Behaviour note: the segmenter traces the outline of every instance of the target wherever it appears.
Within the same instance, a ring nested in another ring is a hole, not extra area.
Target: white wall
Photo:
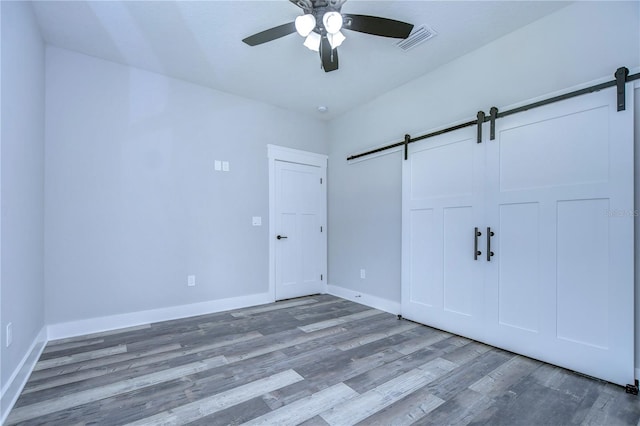
[[[640,65],[640,14],[638,2],[608,2],[575,3],[487,45],[370,102],[331,122],[329,128],[330,154],[329,183],[329,284],[396,302],[400,302],[401,238],[401,172],[402,154],[398,152],[352,164],[346,163],[346,156],[393,142],[402,141],[405,132],[416,136],[457,121],[473,119],[479,109],[488,113],[491,106],[502,107],[605,77],[611,80],[619,65],[637,69]],[[427,43],[411,54],[426,54],[429,48]],[[366,268],[367,279],[359,279],[359,268]]]
[[[46,58],[47,71],[45,272],[46,280],[46,321],[51,324],[264,293],[268,290],[268,226],[268,177],[267,144],[274,144],[326,154],[326,123],[260,103],[159,75],[48,46]],[[214,172],[215,159],[230,161],[230,172]],[[187,274],[196,274],[196,287],[187,287]],[[262,216],[264,226],[252,227],[252,216]]]
[[[1,166],[1,227],[0,288],[1,310],[0,369],[3,398],[1,406],[6,409],[6,393],[9,383],[35,342],[44,325],[43,231],[44,169],[44,123],[45,81],[44,46],[29,3],[15,2],[2,2],[1,26],[2,53],[1,98],[2,105],[0,150]],[[13,343],[7,349],[5,332],[8,322],[13,324]]]

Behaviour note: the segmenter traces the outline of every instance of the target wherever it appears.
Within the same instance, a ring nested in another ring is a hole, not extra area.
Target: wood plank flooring
[[[415,323],[355,303],[327,295],[317,295],[278,303],[49,342],[8,419],[6,424],[43,425],[171,425],[178,424],[209,425],[245,424],[258,425],[434,425],[457,424],[523,425],[546,424],[571,425],[640,425],[640,398],[627,394],[621,387],[575,374],[569,371]]]

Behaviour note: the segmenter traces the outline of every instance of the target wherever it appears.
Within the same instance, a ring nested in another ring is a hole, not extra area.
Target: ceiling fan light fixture
[[[334,49],[340,46],[346,38],[341,32],[341,31],[336,32],[338,33],[332,34],[327,34],[327,37],[329,41],[331,48]]]
[[[312,51],[320,53],[321,69],[327,72],[338,70],[338,48],[346,38],[340,29],[345,28],[352,31],[384,37],[405,39],[411,35],[414,25],[392,19],[376,16],[347,14],[343,15],[339,12],[346,0],[289,0],[302,9],[302,14],[297,17],[294,22],[289,22],[259,32],[243,39],[242,42],[250,46],[257,46],[286,36],[295,32],[299,33],[304,39],[303,45]]]
[[[313,51],[318,52],[319,52],[320,45],[321,41],[321,37],[318,33],[314,32],[311,32],[306,38],[304,44],[307,48]]]
[[[343,17],[339,12],[335,11],[329,11],[324,14],[323,19],[323,23],[327,33],[331,34],[335,34],[339,32],[342,27],[343,23]]]
[[[306,15],[298,16],[295,20],[295,26],[296,30],[301,37],[306,37],[312,32],[316,25],[316,21],[315,17],[311,14],[304,14]]]

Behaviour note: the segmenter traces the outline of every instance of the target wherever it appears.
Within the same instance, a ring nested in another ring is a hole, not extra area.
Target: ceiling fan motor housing
[[[314,31],[322,35],[326,35],[328,32],[325,27],[324,22],[324,17],[326,13],[336,11],[334,12],[340,13],[340,10],[329,7],[320,7],[313,9],[312,13],[316,20],[316,27]]]

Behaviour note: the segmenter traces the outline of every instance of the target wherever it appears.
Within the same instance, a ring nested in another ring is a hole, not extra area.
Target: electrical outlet
[[[255,226],[261,226],[262,222],[261,221],[261,217],[252,217],[252,225]]]
[[[190,286],[195,286],[196,284],[196,279],[195,275],[188,275],[188,281],[187,285]]]
[[[8,323],[6,327],[6,347],[9,347],[12,343],[12,323]]]
[[[214,163],[214,170],[217,171],[221,171],[222,167],[222,162],[219,160],[215,160]]]
[[[360,277],[361,279],[365,279],[366,277],[366,273],[365,269],[360,269]]]

